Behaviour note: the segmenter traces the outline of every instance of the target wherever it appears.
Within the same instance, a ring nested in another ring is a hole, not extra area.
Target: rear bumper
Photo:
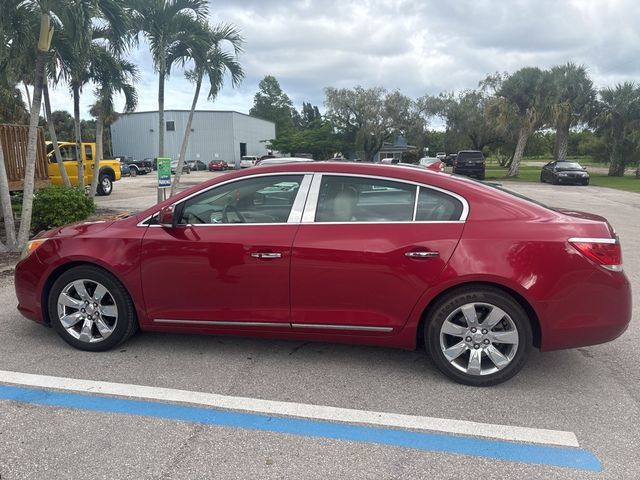
[[[586,281],[582,282],[562,299],[540,305],[538,309],[542,331],[541,350],[546,351],[580,347],[604,343],[613,340],[623,334],[629,325],[632,314],[632,295],[630,283],[624,273],[610,272],[600,269]]]

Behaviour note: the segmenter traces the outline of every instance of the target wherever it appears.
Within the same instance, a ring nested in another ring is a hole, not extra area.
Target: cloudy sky
[[[548,67],[570,61],[586,65],[597,88],[625,81],[640,81],[640,2],[632,0],[449,0],[309,0],[289,1],[267,0],[230,0],[210,2],[210,24],[224,22],[238,25],[246,40],[245,53],[240,57],[246,76],[240,88],[225,87],[213,103],[201,95],[198,107],[202,109],[229,109],[249,113],[260,80],[266,75],[274,75],[299,110],[304,100],[323,108],[324,87],[382,86],[414,98],[429,94],[475,88],[488,73],[511,72],[525,66]],[[138,64],[141,73],[138,111],[157,109],[157,82],[148,52],[142,49],[131,53],[131,59]],[[193,88],[176,69],[167,83],[166,109],[189,109]],[[65,87],[60,87],[53,94],[53,108],[72,111],[72,101]],[[83,116],[88,116],[88,107],[92,102],[91,88],[86,88],[82,100]]]

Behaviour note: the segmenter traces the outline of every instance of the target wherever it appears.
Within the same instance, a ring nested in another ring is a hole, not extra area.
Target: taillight
[[[599,265],[608,270],[613,271],[622,271],[622,258],[621,245],[617,239],[597,238],[569,238],[570,244],[586,257],[594,261]]]

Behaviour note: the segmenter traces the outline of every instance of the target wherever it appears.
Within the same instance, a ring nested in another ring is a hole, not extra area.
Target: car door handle
[[[271,252],[253,252],[249,255],[254,258],[263,259],[274,259],[281,258],[282,254],[281,253]]]
[[[425,258],[430,258],[439,257],[439,252],[429,251],[408,251],[410,252],[405,252],[404,256],[411,258],[416,258],[420,259]]]

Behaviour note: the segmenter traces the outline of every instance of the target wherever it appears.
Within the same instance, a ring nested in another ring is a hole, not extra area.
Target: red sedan
[[[605,218],[579,212],[551,209],[485,184],[420,168],[351,163],[302,162],[234,172],[202,183],[135,216],[110,222],[81,224],[50,230],[32,241],[16,268],[15,283],[20,312],[28,318],[53,327],[67,343],[84,350],[108,350],[129,338],[136,330],[249,335],[414,348],[423,341],[435,365],[448,376],[465,384],[485,386],[503,382],[521,370],[533,346],[545,351],[596,344],[616,339],[626,329],[631,317],[631,288],[622,268],[620,243]]]
[[[208,163],[208,170],[211,171],[222,171],[227,169],[228,165],[226,161],[222,160],[214,160]]]

